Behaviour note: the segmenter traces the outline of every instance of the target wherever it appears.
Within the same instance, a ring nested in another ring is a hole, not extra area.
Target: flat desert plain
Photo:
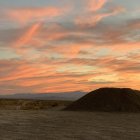
[[[0,140],[140,140],[140,114],[138,113],[118,113],[84,112],[61,111],[58,110],[0,110]]]

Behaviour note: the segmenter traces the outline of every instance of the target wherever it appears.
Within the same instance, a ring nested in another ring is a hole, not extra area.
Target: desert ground
[[[48,110],[0,110],[0,140],[140,140],[140,114],[138,113],[114,113],[92,112],[80,112],[64,111],[58,110],[58,108],[54,109]]]

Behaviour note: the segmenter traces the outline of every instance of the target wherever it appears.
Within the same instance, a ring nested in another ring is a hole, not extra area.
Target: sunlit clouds
[[[100,10],[105,4],[107,1],[108,0],[87,0],[88,2],[87,6],[87,10],[92,11],[92,12]]]
[[[17,47],[15,48],[20,47],[21,47],[25,45],[30,42],[30,41],[37,32],[39,28],[41,25],[41,23],[35,23],[37,24],[33,24],[29,29],[29,31],[28,29],[26,33],[25,31],[25,34],[20,38],[16,41],[13,47]]]
[[[52,1],[48,0],[46,1],[40,0],[40,2],[35,1],[35,3],[31,5],[30,0],[21,6],[19,1],[15,0],[12,5],[4,5],[0,2],[1,9],[0,10],[0,87],[0,94],[25,93],[45,93],[81,91],[89,91],[101,87],[127,87],[140,89],[140,19],[140,13],[137,7],[139,0],[134,0],[133,4],[128,0],[126,4],[126,0],[83,0],[71,1],[65,0],[57,2],[56,0]]]
[[[63,8],[51,7],[42,7],[40,8],[18,8],[12,9],[5,11],[5,15],[11,20],[14,20],[15,22],[17,21],[22,24],[27,24],[25,23],[41,20],[39,21],[49,20],[50,18],[58,16],[64,13],[65,12],[67,11],[63,9],[65,8],[61,9]]]

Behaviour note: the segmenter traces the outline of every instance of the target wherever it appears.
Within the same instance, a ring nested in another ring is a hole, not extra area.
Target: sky
[[[54,93],[80,91],[88,92],[101,87],[128,87],[140,90],[140,6],[140,0],[58,0],[4,0],[0,0],[0,94],[27,93]]]

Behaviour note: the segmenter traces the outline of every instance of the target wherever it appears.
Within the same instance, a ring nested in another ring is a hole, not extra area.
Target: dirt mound
[[[102,88],[98,89],[89,93],[75,102],[74,102],[66,108],[65,109],[65,110],[78,111],[99,111],[116,112],[140,112],[140,91],[136,90],[134,90],[127,88]]]

